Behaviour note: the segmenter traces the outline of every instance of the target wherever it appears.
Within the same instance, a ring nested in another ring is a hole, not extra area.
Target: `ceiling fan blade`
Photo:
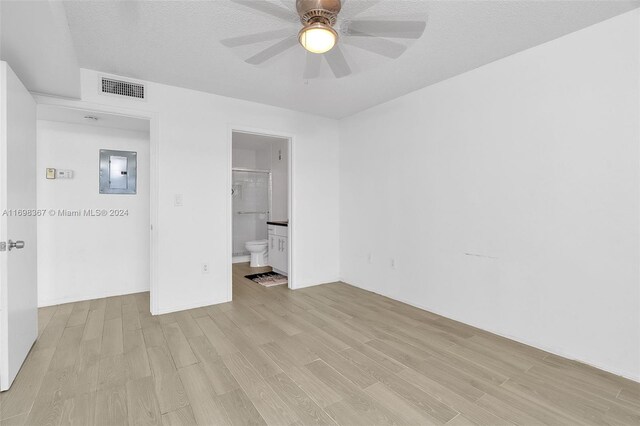
[[[319,77],[320,68],[322,57],[322,55],[309,52],[307,52],[306,57],[306,62],[304,71],[303,75],[303,79],[313,79]]]
[[[297,16],[290,10],[264,0],[230,0],[233,2],[261,12],[268,15],[275,17],[288,22],[292,22],[296,20]]]
[[[267,48],[244,61],[250,64],[257,65],[262,63],[273,57],[277,56],[297,44],[297,36],[290,36]]]
[[[393,41],[378,37],[346,37],[342,39],[344,43],[390,58],[395,59],[401,56],[407,48],[405,45]]]
[[[257,33],[241,36],[229,38],[221,40],[222,44],[227,47],[235,47],[252,44],[265,41],[273,40],[286,37],[291,35],[292,31],[287,29],[268,31]]]
[[[288,9],[289,9],[297,15],[296,6],[295,2],[291,0],[280,0],[280,3],[285,7]]]
[[[341,78],[350,74],[351,74],[351,70],[348,64],[340,47],[336,45],[334,48],[323,54],[336,78]]]
[[[354,20],[343,23],[341,29],[342,33],[349,36],[364,37],[380,37],[399,38],[416,39],[422,36],[427,24],[423,21],[401,21],[379,20]]]
[[[374,6],[380,2],[380,0],[342,0],[342,9],[347,13],[350,18],[352,18],[360,14]]]

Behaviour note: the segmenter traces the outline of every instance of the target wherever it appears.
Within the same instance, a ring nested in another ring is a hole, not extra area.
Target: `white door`
[[[7,390],[11,385],[37,337],[38,330],[37,319],[36,226],[36,217],[32,215],[36,208],[36,105],[33,98],[6,62],[0,62],[0,391]]]

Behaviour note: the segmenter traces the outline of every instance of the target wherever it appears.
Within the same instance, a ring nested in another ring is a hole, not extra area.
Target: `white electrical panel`
[[[100,150],[99,190],[100,194],[136,194],[137,168],[137,152],[106,150]]]

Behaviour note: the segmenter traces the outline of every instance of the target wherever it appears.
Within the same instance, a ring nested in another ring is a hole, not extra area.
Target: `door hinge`
[[[7,249],[7,243],[5,242],[0,242],[0,252],[6,251]]]

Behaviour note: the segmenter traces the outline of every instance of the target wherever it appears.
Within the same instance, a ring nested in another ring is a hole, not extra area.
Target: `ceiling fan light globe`
[[[330,51],[336,44],[338,37],[337,33],[331,26],[320,23],[313,23],[315,24],[308,25],[301,29],[298,38],[301,45],[309,52],[321,54]]]

